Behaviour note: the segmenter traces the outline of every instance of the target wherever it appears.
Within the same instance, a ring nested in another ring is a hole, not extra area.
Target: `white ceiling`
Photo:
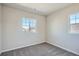
[[[38,14],[43,15],[47,15],[52,13],[62,8],[66,7],[70,5],[70,3],[18,3],[16,4],[5,4],[7,5],[19,8],[21,8],[29,12],[37,13]]]

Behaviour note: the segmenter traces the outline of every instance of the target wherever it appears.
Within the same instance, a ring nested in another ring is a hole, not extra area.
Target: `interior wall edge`
[[[3,38],[2,35],[3,37],[2,33],[3,35],[2,28],[2,18],[3,20],[2,15],[2,4],[0,4],[1,10],[0,18],[1,16],[0,20],[1,18],[0,22],[1,20],[1,26],[0,24],[1,28],[1,38],[0,42],[1,40],[0,45],[1,47],[0,48],[1,52],[0,50],[0,55],[2,52],[2,42]]]
[[[63,8],[57,10],[47,15],[47,17],[52,15],[53,14],[57,13],[57,12],[65,9],[70,7],[71,6],[72,6],[76,3],[71,3],[71,4]]]
[[[55,44],[52,43],[47,41],[46,43],[53,45],[62,49],[75,54],[78,55],[79,55],[79,53],[76,52],[66,48],[59,45]]]
[[[2,53],[9,51],[18,49],[31,46],[39,44],[45,43],[45,41],[41,42],[40,42],[29,45],[25,46],[18,47],[10,49],[4,50],[2,50]]]
[[[1,5],[8,7],[18,9],[22,11],[30,13],[41,16],[45,16],[47,15],[40,14],[35,12],[29,11],[25,9],[24,8],[23,6],[16,5],[14,2],[15,5],[11,5],[6,3],[4,3]],[[28,7],[27,9],[29,9]],[[23,8],[22,8],[22,7],[23,7]]]

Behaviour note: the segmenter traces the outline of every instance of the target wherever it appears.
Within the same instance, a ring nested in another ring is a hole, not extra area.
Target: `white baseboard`
[[[43,42],[39,42],[31,44],[26,46],[22,46],[10,49],[4,50],[1,51],[0,54],[4,52],[10,51],[13,50],[22,48],[34,45],[44,43],[44,40]],[[73,53],[77,55],[79,55],[79,53],[73,51],[63,47],[49,42],[45,42],[50,44],[56,46],[60,48]]]
[[[43,42],[39,42],[35,43],[29,45],[23,46],[18,47],[5,50],[2,50],[2,53],[5,52],[13,50],[22,48],[27,47],[38,44],[44,43],[44,40]]]
[[[78,55],[79,55],[79,53],[75,52],[71,50],[58,45],[48,42],[47,43],[58,47],[65,50],[75,54]]]

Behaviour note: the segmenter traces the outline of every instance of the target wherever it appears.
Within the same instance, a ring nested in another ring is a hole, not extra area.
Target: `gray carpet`
[[[77,55],[64,50],[55,46],[51,45],[47,43],[41,43],[43,44],[34,45],[29,47],[25,47],[23,48],[10,51],[2,53],[1,56],[77,56]]]

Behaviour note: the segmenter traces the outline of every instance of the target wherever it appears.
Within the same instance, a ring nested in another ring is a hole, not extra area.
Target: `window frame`
[[[69,22],[68,20],[69,26],[69,33],[75,34],[79,34],[79,31],[76,31],[72,32],[71,26],[74,25],[75,25],[79,24],[79,21],[77,24],[76,20],[77,22],[76,18],[77,20],[76,16],[77,18],[77,14],[79,14],[79,12],[77,13],[70,14],[68,18],[69,18]],[[75,15],[75,23],[73,24],[70,23],[70,19],[71,21],[70,17],[71,15]],[[79,18],[78,17],[78,19],[79,19]]]
[[[37,25],[37,22],[36,19],[28,18],[27,17],[24,17],[21,19],[21,26],[24,32],[25,31],[25,32],[33,32],[34,29],[35,29],[35,32],[36,32],[36,25]],[[23,28],[23,26],[29,27],[27,29],[26,28]],[[35,25],[34,28],[33,27],[32,25]],[[36,23],[34,23],[34,20]],[[25,23],[24,25],[23,23]],[[25,21],[25,22],[24,22]],[[28,25],[27,25],[28,24]],[[32,28],[33,28],[33,29]]]

